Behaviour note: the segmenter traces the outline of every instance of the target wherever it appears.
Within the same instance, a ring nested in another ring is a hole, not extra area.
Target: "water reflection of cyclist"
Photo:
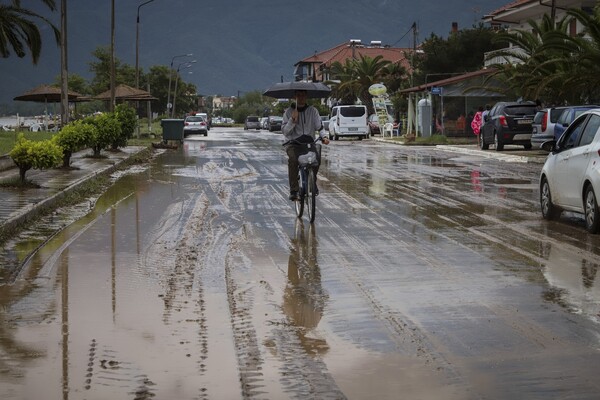
[[[282,132],[286,140],[296,140],[305,143],[312,143],[315,136],[315,132],[318,132],[324,144],[328,144],[329,140],[323,130],[321,118],[318,111],[315,107],[306,104],[307,96],[307,91],[295,91],[296,105],[293,105],[285,110],[282,123]],[[298,183],[298,157],[306,152],[305,147],[297,144],[288,144],[286,147],[286,152],[288,156],[288,174],[290,189],[290,200],[297,200],[299,188]],[[320,151],[317,151],[317,157],[320,165]],[[315,178],[319,167],[315,167]],[[315,192],[318,194],[318,187]]]
[[[314,225],[309,226],[309,240],[306,239],[302,222],[298,219],[297,224],[296,236],[292,241],[293,245],[290,254],[288,264],[288,282],[284,292],[283,309],[289,320],[298,330],[298,338],[307,352],[312,354],[325,352],[328,348],[326,342],[322,339],[311,337],[310,333],[318,324],[321,319],[327,296],[321,285],[321,275],[317,260],[317,243]]]

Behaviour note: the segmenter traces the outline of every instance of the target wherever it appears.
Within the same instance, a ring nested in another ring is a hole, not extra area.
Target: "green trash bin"
[[[184,126],[184,119],[161,119],[162,135],[163,143],[167,143],[169,140],[183,142],[184,138],[184,134],[183,130]]]

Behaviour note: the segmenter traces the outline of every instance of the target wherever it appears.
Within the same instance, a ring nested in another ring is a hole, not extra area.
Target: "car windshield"
[[[565,109],[552,109],[550,112],[550,120],[552,123],[556,123],[562,114],[564,110]]]
[[[249,122],[258,122],[258,117],[248,117],[247,120]]]
[[[541,124],[543,118],[546,113],[546,111],[539,111],[535,116],[533,122],[535,124]]]

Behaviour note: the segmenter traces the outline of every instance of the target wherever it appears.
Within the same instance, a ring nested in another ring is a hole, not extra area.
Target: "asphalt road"
[[[108,398],[163,399],[311,398],[328,399],[537,399],[560,398],[597,399],[600,388],[595,367],[600,365],[600,291],[595,280],[600,262],[600,237],[587,234],[579,217],[571,214],[550,223],[540,217],[537,183],[540,163],[511,162],[435,148],[395,146],[371,140],[341,140],[324,147],[315,224],[299,221],[287,199],[286,162],[280,133],[213,128],[207,137],[191,137],[179,151],[165,151],[145,168],[137,167],[116,178],[116,184],[94,203],[93,211],[85,216],[66,209],[59,213],[76,215],[75,221],[33,255],[13,284],[0,287],[0,399],[104,399]]]

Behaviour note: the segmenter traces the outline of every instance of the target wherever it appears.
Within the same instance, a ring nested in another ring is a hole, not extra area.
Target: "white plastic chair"
[[[391,123],[386,123],[384,126],[383,134],[384,138],[389,132],[389,136],[392,137],[393,131],[393,124]]]

